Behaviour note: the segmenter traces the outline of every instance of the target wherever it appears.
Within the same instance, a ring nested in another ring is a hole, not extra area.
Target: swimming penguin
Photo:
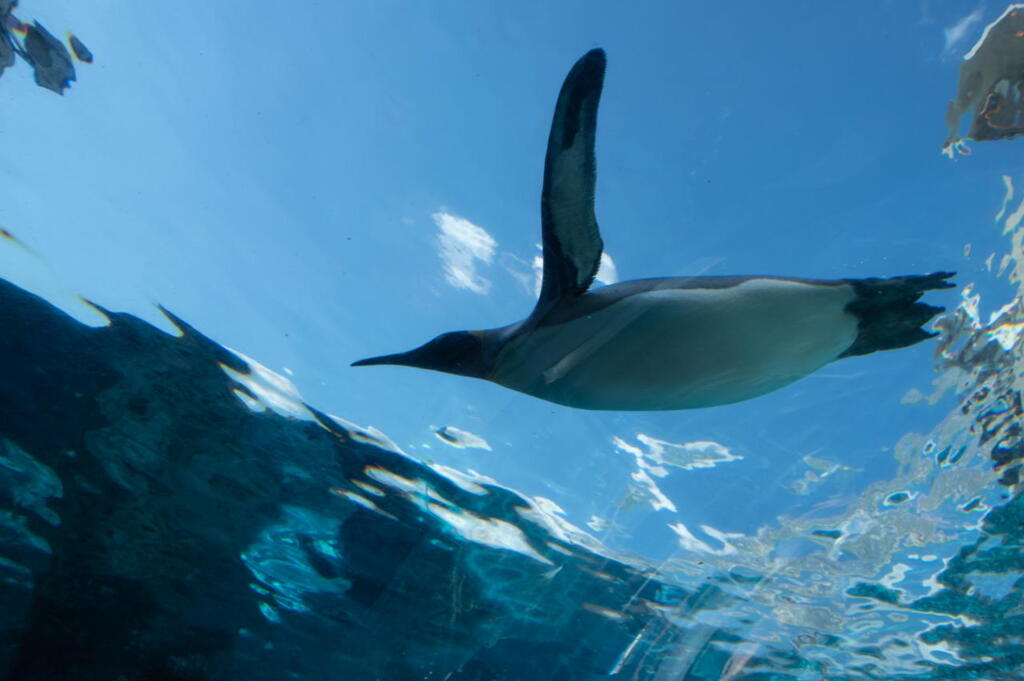
[[[606,61],[604,50],[591,50],[570,70],[558,97],[547,147],[541,204],[543,247],[543,276],[539,299],[529,318],[499,329],[446,332],[415,350],[356,361],[353,366],[402,365],[479,378],[559,404],[594,410],[672,410],[723,405],[756,397],[788,385],[839,358],[908,346],[935,335],[920,328],[943,309],[917,301],[925,291],[951,287],[949,272],[889,278],[825,280],[761,276],[676,277],[635,280],[591,289],[604,248],[594,213],[596,120]]]

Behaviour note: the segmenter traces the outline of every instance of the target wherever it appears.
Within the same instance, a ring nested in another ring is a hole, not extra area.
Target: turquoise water
[[[27,44],[21,23],[41,22],[59,44],[71,30],[95,57],[91,64],[68,55],[77,78],[62,96],[38,84],[22,55],[1,76],[0,275],[98,330],[123,328],[76,296],[147,321],[173,339],[180,333],[157,303],[227,350],[209,350],[233,419],[260,413],[282,428],[314,428],[365,448],[336,455],[343,465],[242,428],[229,511],[188,515],[197,545],[222,537],[224,582],[241,586],[220,610],[198,596],[176,611],[170,629],[224,617],[218,665],[179,678],[724,679],[1015,679],[1024,675],[1020,480],[1024,238],[1020,142],[969,129],[976,110],[1001,131],[1016,126],[1018,61],[1012,39],[1000,100],[963,97],[962,142],[951,138],[946,116],[966,57],[1005,8],[938,2],[849,8],[745,3],[700,8],[659,2],[637,9],[606,3],[486,5],[321,4],[254,11],[251,2],[193,7],[23,1],[5,29],[19,47]],[[909,348],[840,360],[785,389],[713,410],[593,413],[560,406],[472,379],[399,367],[350,368],[355,359],[411,348],[445,330],[497,327],[529,315],[540,283],[540,196],[546,139],[558,88],[575,59],[597,45],[609,54],[597,134],[597,212],[605,247],[598,284],[655,276],[761,274],[838,279],[957,271],[958,290],[929,292],[927,300],[949,310],[931,325],[942,336]],[[62,532],[88,491],[9,415],[0,462],[7,642],[0,660],[26,680],[27,641],[55,641],[33,615],[69,555]],[[146,487],[116,465],[103,470],[137,498],[188,499],[196,466],[184,457],[165,470],[178,484]],[[224,423],[199,421],[183,448],[224,435]],[[98,462],[130,450],[121,438],[100,438],[91,453]],[[205,575],[213,554],[197,551],[173,566]],[[33,372],[0,375],[15,396]],[[142,636],[155,657],[191,659]],[[151,542],[128,530],[117,540],[142,552]],[[266,476],[295,487],[265,500]],[[399,525],[391,534],[355,512],[356,508]],[[163,571],[139,571],[141,585],[159,584]],[[143,418],[147,428],[179,423],[169,416]],[[137,384],[159,393],[158,371]],[[154,532],[174,522],[153,511]],[[57,410],[36,406],[40,425]],[[12,349],[9,366],[30,366]],[[140,349],[125,344],[122,366]]]

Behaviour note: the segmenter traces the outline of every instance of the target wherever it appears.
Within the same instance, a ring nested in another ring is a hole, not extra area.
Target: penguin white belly
[[[551,326],[542,326],[511,340],[499,354],[491,381],[554,402],[582,408],[613,410],[659,410],[708,407],[740,401],[773,391],[809,374],[841,355],[856,340],[858,319],[844,309],[855,296],[849,285],[819,285],[774,279],[752,279],[733,287],[716,289],[662,289],[629,296],[591,314]]]

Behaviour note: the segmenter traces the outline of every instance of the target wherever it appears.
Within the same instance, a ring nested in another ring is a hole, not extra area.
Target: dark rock
[[[0,519],[0,628],[0,677],[14,681],[300,679],[604,679],[626,654],[618,678],[654,678],[638,674],[650,646],[672,641],[658,609],[687,596],[682,590],[666,591],[644,571],[569,527],[558,531],[531,501],[503,487],[449,477],[385,445],[379,435],[352,427],[305,405],[306,420],[273,412],[262,400],[257,378],[267,370],[243,361],[173,317],[183,334],[170,336],[129,315],[110,313],[108,327],[85,327],[31,294],[0,280]]]

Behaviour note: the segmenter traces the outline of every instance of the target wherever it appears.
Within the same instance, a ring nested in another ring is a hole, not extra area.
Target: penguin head
[[[351,366],[390,365],[409,366],[476,378],[486,378],[490,372],[493,364],[493,352],[488,352],[490,344],[487,332],[479,331],[456,331],[442,334],[421,346],[406,352],[369,358],[353,362]]]

